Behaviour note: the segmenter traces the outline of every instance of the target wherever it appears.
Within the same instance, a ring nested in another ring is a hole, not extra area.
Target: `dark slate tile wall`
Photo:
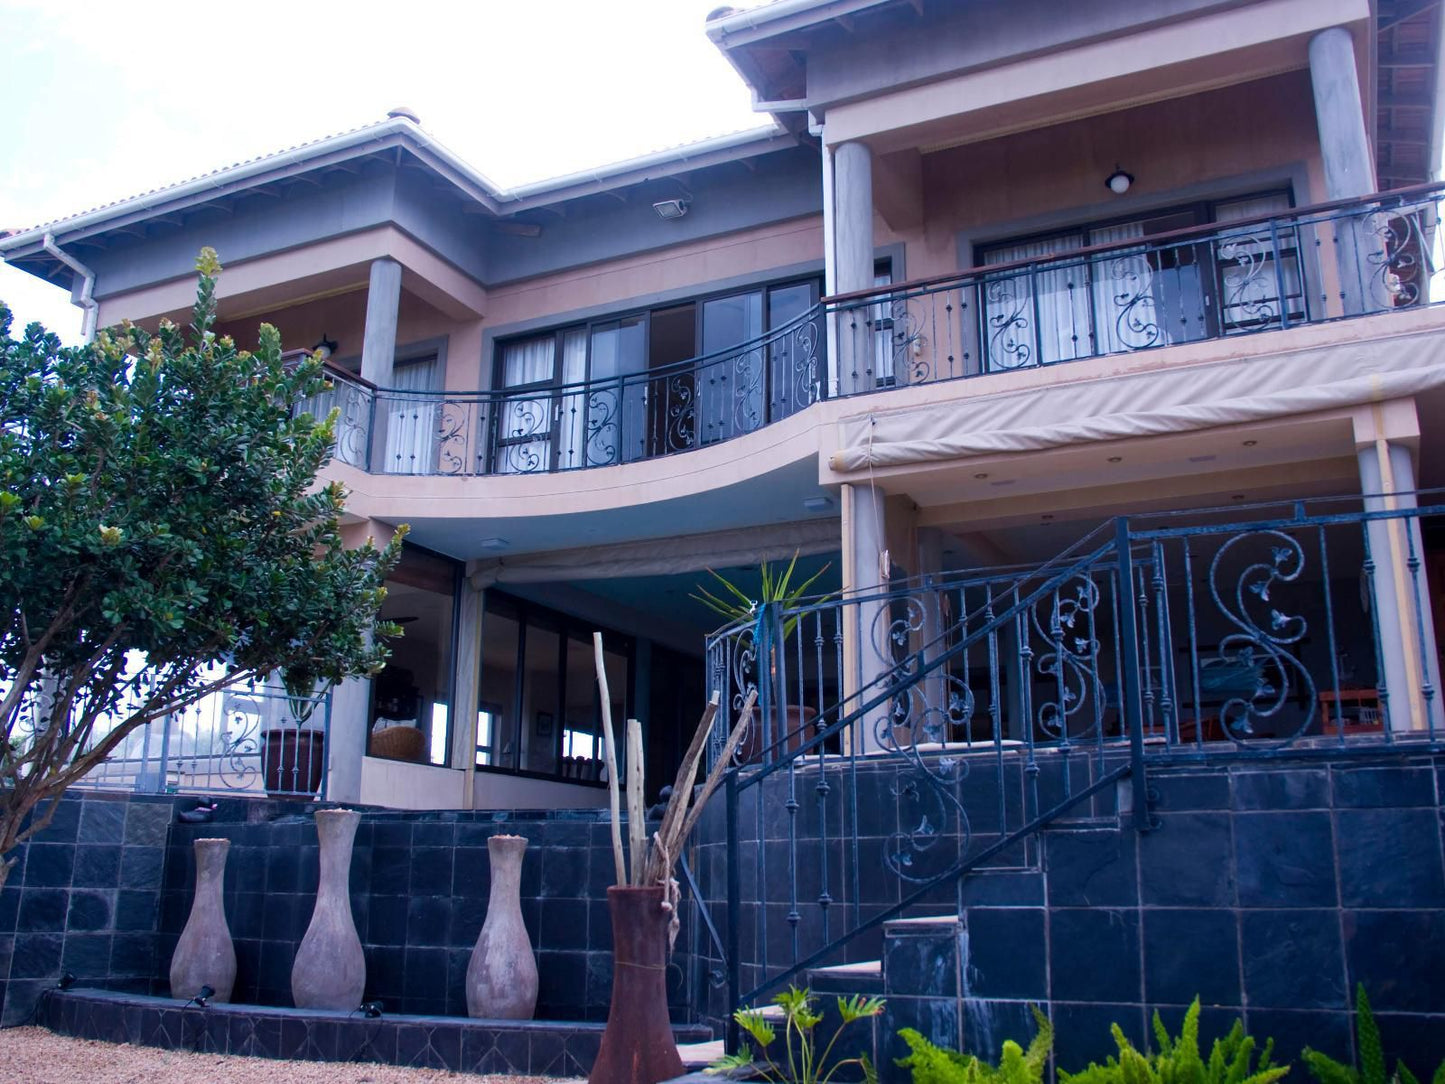
[[[939,993],[917,965],[918,937],[864,937],[844,958],[883,960],[896,1018],[941,1020],[939,1036],[962,1034],[972,1050],[995,1054],[1005,1037],[1026,1041],[1032,1031],[1026,1003],[1046,1005],[1056,1024],[1059,1067],[1074,1071],[1113,1052],[1110,1023],[1142,1042],[1155,1009],[1175,1029],[1194,995],[1202,998],[1204,1031],[1221,1034],[1240,1016],[1257,1037],[1273,1036],[1285,1057],[1294,1058],[1306,1043],[1342,1058],[1352,1057],[1350,1015],[1356,982],[1363,980],[1382,1019],[1392,1055],[1431,1072],[1445,1055],[1445,782],[1445,756],[1387,752],[1327,762],[1303,758],[1155,768],[1150,773],[1158,829],[1142,836],[1121,825],[1106,804],[1095,804],[1091,818],[1045,831],[1040,847],[1019,852],[968,878],[957,894],[924,903],[914,914],[963,914],[962,997]],[[795,868],[804,949],[818,936],[819,856],[828,855],[832,913],[854,916],[868,917],[909,889],[887,864],[926,816],[922,795],[890,764],[857,769],[858,865],[829,820],[826,845],[819,842],[818,820],[803,817],[818,791],[816,770],[775,776],[760,791],[745,790],[740,812],[742,914],[727,915],[724,808],[719,802],[705,814],[697,848],[705,894],[722,929],[737,920],[743,988],[762,980],[759,924],[766,919],[768,975],[789,961],[787,910],[747,903],[761,881],[770,901],[789,901]],[[999,795],[991,768],[960,785],[976,852],[997,837]],[[951,819],[927,821],[942,843],[908,871],[927,874],[937,852],[951,860],[958,852]],[[726,1019],[726,991],[699,987],[699,1016],[716,1027]],[[849,768],[830,772],[827,800],[852,809]],[[1004,805],[1031,798],[1005,768]],[[1050,778],[1046,760],[1040,770],[1040,794]],[[944,1003],[959,1005],[957,1021]]]
[[[0,893],[0,1025],[9,1026],[30,1020],[39,995],[68,971],[86,985],[148,993],[156,971],[157,945],[156,930],[167,836],[175,805],[173,798],[75,791],[63,798],[48,826],[16,853],[16,863]]]

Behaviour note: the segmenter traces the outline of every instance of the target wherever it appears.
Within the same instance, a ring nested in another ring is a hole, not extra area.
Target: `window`
[[[451,713],[456,604],[461,568],[458,562],[406,543],[399,562],[386,581],[387,594],[380,611],[381,619],[400,623],[405,635],[390,643],[391,653],[384,668],[373,680],[368,747],[371,754],[445,766],[450,763]]]
[[[795,412],[818,398],[821,350],[819,329],[803,318],[818,300],[820,282],[808,279],[726,293],[538,334],[498,344],[495,386],[505,394],[494,421],[493,470],[499,474],[584,468],[664,455],[733,437]]]
[[[594,625],[496,591],[488,591],[483,622],[481,681],[476,759],[477,766],[556,778],[604,781],[600,704],[591,637]],[[614,725],[620,730],[630,710],[635,672],[635,644],[630,638],[608,634],[604,653]]]
[[[984,280],[980,305],[982,349],[988,371],[1006,370],[1198,340],[1271,326],[1303,309],[1303,291],[1297,239],[1289,227],[1276,240],[1268,225],[1242,226],[1238,233],[1145,244],[1147,240],[1204,223],[1232,221],[1286,211],[1292,205],[1288,193],[1275,191],[1241,199],[1199,204],[982,248],[980,263],[1002,269]],[[1106,245],[1115,247],[1069,259],[1067,254]]]

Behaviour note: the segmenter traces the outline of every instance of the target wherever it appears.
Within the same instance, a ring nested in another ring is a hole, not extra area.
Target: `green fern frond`
[[[1306,1047],[1302,1052],[1301,1056],[1310,1072],[1321,1084],[1360,1084],[1358,1074],[1353,1068],[1342,1063],[1321,1052]]]

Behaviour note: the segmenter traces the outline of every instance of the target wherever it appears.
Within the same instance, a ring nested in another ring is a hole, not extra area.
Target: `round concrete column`
[[[402,269],[400,263],[388,258],[380,258],[371,263],[362,356],[361,376],[380,387],[391,387],[392,381],[398,322]]]
[[[849,142],[834,149],[834,256],[836,268],[836,291],[842,293],[870,289],[874,282],[872,154],[865,144]],[[868,391],[874,387],[874,346],[866,309],[852,309],[839,314],[835,326],[838,389],[845,394]]]
[[[1346,29],[1335,27],[1316,34],[1309,43],[1309,62],[1326,183],[1327,198],[1331,200],[1346,199],[1369,194],[1376,189],[1375,173],[1366,132],[1353,38]]]

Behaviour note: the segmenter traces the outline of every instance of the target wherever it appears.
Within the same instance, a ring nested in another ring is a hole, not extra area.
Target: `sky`
[[[158,0],[0,0],[0,117],[0,228],[27,228],[290,146],[383,119],[389,108],[408,105],[428,132],[494,181],[507,187],[635,156],[675,144],[767,124],[769,117],[751,112],[749,91],[704,32],[705,16],[724,0],[417,0],[387,4],[366,0],[252,0],[245,4]],[[0,265],[0,297],[15,313],[16,329],[36,319],[71,343],[79,339],[80,313],[65,291]]]

